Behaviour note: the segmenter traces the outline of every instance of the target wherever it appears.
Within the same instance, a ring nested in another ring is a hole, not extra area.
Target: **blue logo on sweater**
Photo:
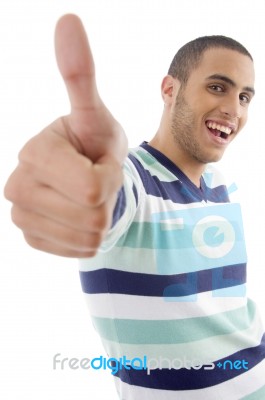
[[[222,289],[218,292],[218,296],[244,296],[245,288],[242,284],[242,276],[223,276],[223,268],[229,266],[244,265],[247,260],[244,237],[240,206],[236,204],[227,203],[205,207],[187,208],[177,211],[158,213],[153,215],[153,221],[155,233],[156,261],[158,270],[161,275],[182,275],[185,279],[166,288],[165,295],[168,299],[178,297],[177,301],[196,301],[199,271],[205,271],[205,276],[208,280],[211,273],[211,290]]]

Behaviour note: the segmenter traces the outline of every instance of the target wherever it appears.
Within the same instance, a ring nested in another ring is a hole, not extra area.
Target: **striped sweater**
[[[246,255],[240,205],[231,201],[233,188],[227,189],[221,176],[212,166],[208,166],[201,179],[201,185],[198,189],[167,157],[144,142],[138,148],[131,150],[124,167],[124,184],[119,194],[113,217],[113,224],[97,256],[93,258],[80,260],[80,271],[81,283],[95,328],[101,337],[107,355],[115,360],[121,359],[134,360],[135,365],[121,365],[115,370],[114,379],[120,400],[186,400],[239,399],[252,400],[265,399],[265,339],[264,330],[255,303],[246,296]]]

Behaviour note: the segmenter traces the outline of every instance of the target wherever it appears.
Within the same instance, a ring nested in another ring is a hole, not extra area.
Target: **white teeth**
[[[211,129],[216,129],[229,135],[230,133],[231,135],[232,130],[231,128],[223,126],[223,125],[218,124],[214,122],[208,121],[207,123],[207,127]]]
[[[229,135],[232,131],[229,127],[226,127],[224,132]]]

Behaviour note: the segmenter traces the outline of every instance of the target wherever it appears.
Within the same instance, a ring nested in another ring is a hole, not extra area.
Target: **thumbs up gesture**
[[[66,15],[58,21],[55,33],[55,47],[58,66],[67,88],[71,106],[71,113],[58,119],[29,141],[20,152],[18,165],[8,180],[5,187],[5,196],[13,203],[12,212],[12,220],[22,231],[27,242],[33,247],[43,251],[67,257],[90,257],[95,255],[111,224],[113,210],[115,206],[118,192],[123,183],[122,164],[127,152],[127,140],[122,128],[105,106],[98,93],[96,84],[94,63],[85,31],[79,18],[73,15]]]

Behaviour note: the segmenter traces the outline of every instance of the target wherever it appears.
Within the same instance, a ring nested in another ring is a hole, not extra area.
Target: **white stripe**
[[[181,298],[183,301],[177,301],[172,298],[170,302],[165,298],[160,297],[142,296],[118,294],[85,294],[85,300],[93,316],[105,318],[148,320],[156,320],[181,319],[208,316],[223,312],[234,310],[247,305],[247,297],[213,297],[211,292],[204,292],[198,294],[194,302],[188,300],[193,298],[189,296]],[[217,295],[218,291],[213,292]]]
[[[95,257],[88,259],[79,259],[79,269],[84,272],[96,270],[104,268],[109,268],[114,270],[137,273],[153,274],[157,275],[158,271],[157,266],[155,260],[155,253],[153,249],[148,249],[130,248],[124,246],[123,248],[117,247],[112,248],[110,252],[106,253],[98,253]],[[141,252],[140,261],[139,258],[139,252]],[[137,264],[135,261],[137,256]]]
[[[206,400],[221,399],[238,400],[245,396],[246,396],[261,388],[265,383],[265,359],[261,363],[247,372],[231,380],[205,389],[182,391],[158,390],[145,388],[131,385],[121,382],[118,378],[114,378],[115,384],[121,400],[177,400]]]
[[[158,254],[156,249],[138,248],[132,248],[124,246],[122,247],[114,247],[108,253],[101,252],[92,258],[79,259],[79,270],[83,272],[98,270],[103,268],[107,268],[115,270],[136,273],[140,273],[157,275],[161,275],[161,268],[158,268],[157,261],[157,256]],[[165,267],[162,275],[177,275],[177,274],[201,271],[203,267],[194,265],[188,268],[184,265],[179,264],[177,271],[175,267],[172,269]],[[161,258],[164,252],[166,259],[168,252],[176,252],[177,255],[177,249],[161,250],[160,248],[159,253]],[[210,269],[210,265],[205,264],[203,270]],[[182,248],[179,252],[183,252]]]
[[[166,200],[161,197],[157,197],[150,195],[145,194],[144,200],[148,206],[144,210],[144,217],[143,214],[143,210],[139,209],[135,216],[134,222],[141,222],[139,223],[147,222],[154,223],[154,214],[159,213],[170,213],[171,211],[175,213],[178,211],[192,209],[197,209],[205,206],[205,201],[187,204],[175,203],[171,199]],[[207,203],[207,206],[211,205],[216,206],[216,203]],[[159,220],[156,221],[159,222]]]

